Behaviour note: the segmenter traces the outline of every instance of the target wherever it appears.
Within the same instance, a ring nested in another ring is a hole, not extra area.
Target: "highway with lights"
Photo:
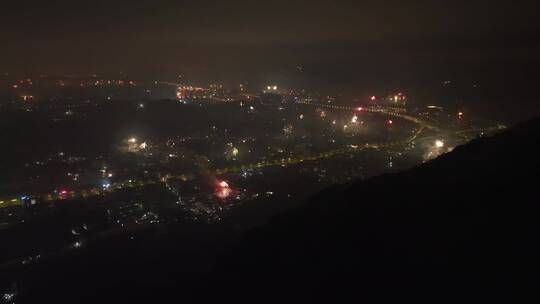
[[[418,125],[418,126],[412,135],[402,140],[388,142],[366,143],[355,145],[349,145],[344,147],[310,155],[301,155],[293,157],[279,158],[252,163],[248,163],[226,168],[214,168],[214,173],[217,175],[240,172],[246,170],[254,170],[272,167],[285,167],[294,166],[306,162],[321,160],[352,153],[358,153],[370,150],[387,149],[394,148],[409,144],[422,137],[419,137],[425,129],[443,133],[447,135],[453,135],[468,139],[472,138],[469,134],[480,134],[500,131],[505,127],[501,126],[486,128],[477,128],[462,130],[444,130],[433,123],[420,118],[409,115],[398,109],[375,107],[356,107],[328,104],[322,104],[299,101],[298,104],[316,107],[325,108],[332,110],[349,111],[354,113],[363,112],[379,114],[406,120]],[[102,195],[123,189],[138,188],[150,185],[165,184],[170,180],[186,180],[186,175],[179,176],[167,176],[157,180],[126,180],[109,184],[105,187],[82,190],[58,190],[52,193],[33,195],[32,197],[41,199],[44,201],[53,201],[80,198],[88,198]],[[20,205],[24,202],[30,200],[30,197],[23,196],[23,197],[4,199],[0,201],[0,208]],[[388,123],[394,123],[390,119]]]

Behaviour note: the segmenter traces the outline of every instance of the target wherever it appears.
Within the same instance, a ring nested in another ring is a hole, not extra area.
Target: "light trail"
[[[401,118],[426,127],[433,130],[437,131],[441,131],[440,128],[426,121],[413,116],[407,115],[402,113],[396,109],[390,109],[370,107],[362,107],[360,112],[378,113],[390,116]],[[320,104],[300,101],[296,104],[301,104],[314,106],[327,108],[332,109],[357,112],[359,108],[355,107],[336,105]]]

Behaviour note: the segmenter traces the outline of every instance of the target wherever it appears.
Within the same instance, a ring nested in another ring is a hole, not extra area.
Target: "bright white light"
[[[219,183],[220,187],[227,188],[229,187],[228,183],[226,181],[222,181]]]
[[[438,148],[440,148],[444,147],[444,142],[441,140],[436,140],[435,142],[435,146]]]
[[[351,120],[352,123],[357,123],[358,122],[358,118],[357,115],[354,115]]]
[[[237,156],[239,154],[239,150],[235,147],[236,148],[233,148],[232,152],[233,156]]]
[[[128,141],[131,143],[136,143],[137,141],[137,139],[133,137],[134,138],[130,138]]]
[[[2,299],[8,302],[12,301],[15,297],[15,294],[13,293],[4,293],[2,297]]]
[[[273,90],[277,90],[279,88],[277,86],[273,86]]]

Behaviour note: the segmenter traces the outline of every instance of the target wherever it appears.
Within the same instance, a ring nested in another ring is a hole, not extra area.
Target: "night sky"
[[[504,81],[508,74],[520,74],[513,80],[533,78],[539,65],[539,43],[538,0],[496,1],[293,1],[102,1],[30,1],[3,2],[0,14],[0,32],[2,44],[0,51],[0,67],[8,72],[73,74],[110,73],[125,72],[140,78],[165,77],[181,74],[210,81],[215,79],[236,81],[267,80],[293,81],[303,77],[314,83],[354,85],[360,82],[370,85],[383,82],[424,81],[431,79],[462,78],[474,81],[478,78],[500,76],[499,81]],[[300,66],[304,75],[298,76]]]

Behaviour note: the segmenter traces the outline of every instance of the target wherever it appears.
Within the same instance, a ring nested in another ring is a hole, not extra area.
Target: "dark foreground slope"
[[[475,299],[482,300],[529,295],[539,287],[540,201],[540,120],[535,119],[491,138],[477,140],[435,160],[403,173],[384,176],[330,189],[314,198],[306,207],[284,215],[254,232],[224,259],[211,279],[219,286],[222,295],[235,296],[251,295],[252,299],[311,300],[362,299],[370,298],[403,300],[408,296],[436,301],[452,299],[469,300]]]
[[[126,261],[121,268],[112,254],[97,253],[53,264],[28,275],[34,278],[31,286],[20,285],[19,302],[79,302],[83,300],[89,303],[124,302],[168,303],[173,302],[306,302],[321,301],[333,303],[348,300],[392,300],[404,302],[406,298],[425,299],[435,302],[447,301],[496,300],[528,296],[539,287],[540,231],[539,183],[540,157],[540,119],[519,125],[494,137],[477,140],[433,161],[406,172],[384,176],[332,188],[316,196],[304,207],[280,216],[243,237],[218,258],[217,266],[203,274],[190,270],[191,257],[207,255],[218,246],[201,245],[195,249],[189,241],[181,242],[170,237],[168,243],[143,243],[144,249],[115,249]]]

